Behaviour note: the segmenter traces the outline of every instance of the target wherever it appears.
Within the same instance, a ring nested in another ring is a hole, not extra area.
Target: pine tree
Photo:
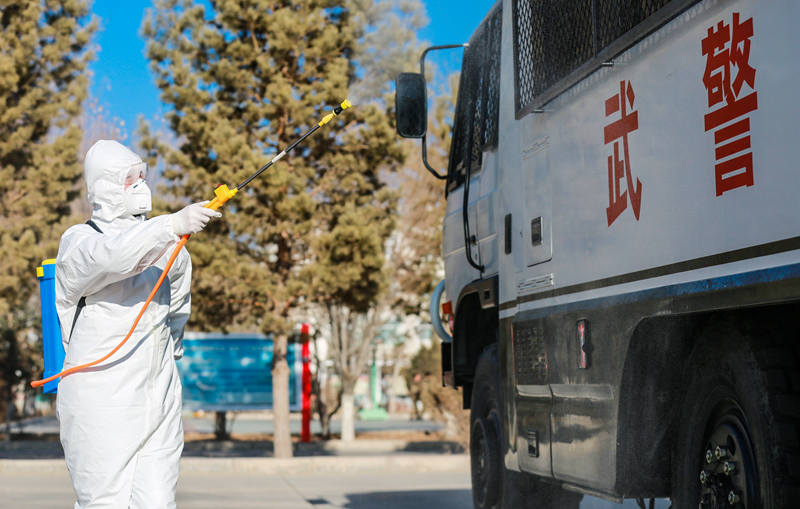
[[[343,183],[332,188],[320,233],[312,245],[317,262],[306,269],[312,283],[314,302],[321,304],[322,316],[319,321],[328,329],[328,354],[341,383],[342,440],[349,441],[355,438],[354,419],[355,415],[354,392],[356,381],[366,370],[378,331],[391,316],[389,308],[392,271],[386,259],[387,243],[397,225],[397,202],[400,195],[396,176],[385,173],[380,179],[380,188],[365,190],[360,196],[348,190],[353,187]],[[357,55],[362,77],[353,87],[359,96],[384,107],[394,107],[393,82],[400,72],[416,70],[424,46],[416,37],[416,32],[427,22],[424,6],[417,0],[378,2],[367,11],[369,30],[360,45]],[[409,147],[402,145],[404,157]],[[381,161],[375,161],[376,167],[381,168]],[[393,131],[390,135],[399,139]],[[389,118],[393,120],[393,110]]]
[[[9,401],[15,386],[27,387],[27,382],[41,374],[41,344],[38,338],[40,328],[35,269],[43,259],[55,257],[60,236],[75,220],[71,215],[70,203],[79,195],[82,172],[78,157],[82,134],[78,121],[88,85],[86,66],[93,56],[88,47],[96,25],[89,17],[88,2],[81,0],[45,0],[40,2],[6,1],[0,7],[0,164],[0,257],[3,261],[0,271],[0,372],[3,385],[0,389]]]
[[[273,376],[275,419],[275,456],[283,457],[292,455],[288,423],[288,368],[285,357],[292,310],[306,301],[322,281],[330,298],[348,299],[364,310],[384,285],[382,243],[391,229],[394,199],[379,177],[403,160],[403,150],[397,142],[391,117],[381,102],[360,103],[337,118],[298,149],[265,172],[225,207],[223,220],[214,222],[188,246],[194,263],[192,326],[203,330],[257,329],[276,335]],[[210,2],[210,10],[189,0],[157,0],[144,25],[150,58],[164,102],[171,108],[166,120],[179,143],[172,149],[144,131],[143,147],[163,157],[168,190],[183,201],[209,199],[215,184],[238,184],[320,120],[329,108],[345,99],[357,76],[357,58],[372,5],[368,0],[280,0],[219,0]]]

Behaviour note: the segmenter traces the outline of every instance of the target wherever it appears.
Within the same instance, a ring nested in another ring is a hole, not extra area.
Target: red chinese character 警
[[[706,65],[703,77],[703,82],[708,94],[708,108],[723,105],[705,115],[705,131],[715,130],[721,126],[738,119],[738,121],[715,132],[715,150],[716,162],[715,169],[716,195],[720,197],[724,192],[740,187],[753,185],[753,166],[752,151],[739,153],[750,149],[750,137],[748,136],[723,144],[736,137],[749,133],[749,118],[745,116],[758,108],[757,93],[754,89],[756,71],[749,63],[751,40],[754,34],[752,18],[740,23],[740,13],[733,13],[733,25],[727,25],[722,21],[708,29],[706,38],[701,41],[702,54],[706,57]],[[742,88],[745,82],[754,92],[741,96]],[[732,159],[720,161],[736,154],[740,154]],[[734,67],[737,73],[733,77]]]
[[[628,112],[628,105],[633,108],[635,96],[633,88],[630,82],[620,81],[620,93],[613,96],[605,101],[605,116],[608,117],[616,113],[621,112],[619,119],[604,127],[604,145],[613,142],[613,156],[608,156],[609,205],[607,210],[608,227],[618,218],[627,207],[629,195],[634,215],[638,222],[640,212],[642,185],[637,177],[634,188],[629,152],[628,135],[638,129],[638,111]],[[626,177],[626,190],[621,192],[620,180]],[[620,138],[622,142],[622,152],[625,159],[620,159]]]

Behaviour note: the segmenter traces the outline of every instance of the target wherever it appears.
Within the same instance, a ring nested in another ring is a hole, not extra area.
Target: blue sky
[[[158,119],[164,112],[144,52],[145,44],[140,35],[140,29],[145,10],[152,5],[150,0],[94,0],[92,11],[100,18],[102,28],[95,39],[101,50],[90,67],[92,72],[91,94],[103,107],[107,118],[122,121],[129,136],[125,143],[130,143],[140,114],[151,120]],[[430,24],[419,33],[420,39],[428,41],[435,45],[461,43],[466,42],[495,0],[425,0]],[[460,65],[460,51],[433,52],[429,57],[447,71],[459,70]]]

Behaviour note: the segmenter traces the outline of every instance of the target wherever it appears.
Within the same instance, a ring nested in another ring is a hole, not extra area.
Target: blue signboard
[[[176,362],[183,387],[183,407],[190,410],[229,411],[271,409],[273,404],[271,371],[273,355],[273,342],[271,337],[258,334],[235,334],[193,333],[187,332],[183,341],[184,357]],[[287,359],[290,369],[290,410],[297,411],[301,410],[301,373],[302,367],[299,345],[289,344]]]

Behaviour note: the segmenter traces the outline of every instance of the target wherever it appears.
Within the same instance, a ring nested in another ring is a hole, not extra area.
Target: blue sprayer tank
[[[42,266],[37,268],[37,277],[40,282],[40,294],[42,321],[44,362],[45,366],[44,379],[62,371],[65,357],[65,352],[62,341],[61,326],[56,310],[55,297],[55,277],[56,259],[50,259],[42,261]],[[43,393],[56,393],[60,378],[43,385]]]

